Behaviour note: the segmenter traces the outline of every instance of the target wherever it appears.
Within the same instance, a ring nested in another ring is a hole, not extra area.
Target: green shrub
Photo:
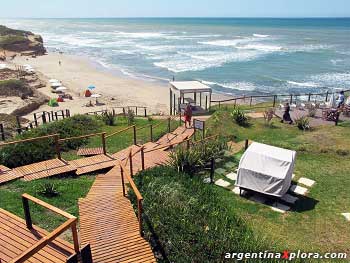
[[[59,193],[56,189],[55,185],[52,183],[43,183],[45,184],[41,185],[41,189],[39,190],[39,194],[50,198],[50,197],[54,197],[59,195]]]
[[[114,126],[116,122],[115,116],[114,116],[113,112],[104,112],[102,115],[102,119],[105,124],[109,126]]]
[[[235,122],[240,126],[248,126],[249,122],[248,123],[248,119],[243,111],[239,109],[235,109],[231,114],[232,117]]]
[[[11,168],[33,163],[50,159],[51,159],[56,155],[54,140],[51,138],[32,142],[28,142],[11,145],[0,148],[0,163]],[[61,139],[62,138],[74,137],[94,133],[100,130],[101,125],[95,118],[85,115],[75,115],[75,116],[41,126],[35,129],[25,132],[21,135],[16,137],[15,140],[27,139],[53,134],[59,134]],[[61,150],[66,151],[77,148],[87,143],[87,139],[78,139],[66,142],[61,144]]]
[[[306,117],[301,117],[296,119],[295,118],[295,122],[298,128],[299,129],[304,131],[309,130],[310,130],[311,126],[310,128],[310,123],[308,118]]]
[[[201,177],[192,177],[165,167],[160,167],[143,172],[135,178],[135,182],[144,199],[143,204],[145,221],[144,225],[145,237],[154,245],[154,249],[158,252],[153,237],[157,237],[159,246],[163,249],[165,256],[157,261],[162,262],[231,262],[224,259],[226,252],[249,251],[253,252],[264,251],[268,247],[272,250],[274,246],[269,243],[262,237],[255,236],[253,232],[245,222],[238,216],[233,196],[229,191],[223,193],[220,188],[204,184]],[[134,196],[130,191],[129,195],[133,196],[134,206],[137,210],[137,206]],[[258,262],[253,259],[248,259],[243,262]]]
[[[201,152],[196,149],[190,149],[188,150],[183,147],[178,147],[175,151],[171,152],[170,157],[170,159],[168,165],[172,167],[178,171],[179,172],[185,172],[192,175],[202,166],[204,165],[204,164],[201,158]]]
[[[16,96],[24,98],[28,97],[33,95],[33,91],[24,81],[20,80],[10,79],[12,80],[6,80],[0,81],[0,96]]]
[[[135,121],[135,114],[133,110],[129,109],[128,109],[127,113],[128,125],[130,125],[134,123]]]

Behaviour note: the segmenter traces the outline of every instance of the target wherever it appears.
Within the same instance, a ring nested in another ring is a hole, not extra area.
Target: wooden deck
[[[32,246],[48,234],[45,230],[35,226],[33,230],[28,230],[26,226],[25,220],[22,219],[0,208],[0,258],[2,263],[12,262],[10,261],[15,258]],[[48,263],[52,262],[53,263],[66,262],[67,258],[74,253],[73,245],[58,238],[34,255],[28,260],[25,262],[38,263],[43,262]]]
[[[0,165],[0,184],[1,184],[12,181],[13,180],[23,177],[23,175],[22,174],[12,170],[4,166]]]
[[[106,174],[97,176],[96,180],[85,199],[79,199],[80,227],[81,241],[83,245],[90,243],[94,262],[99,262],[103,263],[108,262],[114,263],[121,262],[131,262],[135,263],[156,262],[151,248],[147,241],[140,236],[139,224],[132,205],[128,198],[123,196],[122,189],[122,184],[120,171],[120,167],[117,166]]]
[[[78,175],[80,175],[105,169],[114,167],[114,166],[118,164],[118,161],[111,156],[102,154],[98,155],[84,158],[76,160],[70,161],[68,162],[71,166],[75,167],[77,176]]]
[[[24,181],[28,181],[45,178],[51,176],[63,174],[75,171],[77,169],[76,168],[65,161],[60,159],[51,159],[53,160],[49,160],[36,163],[20,167],[18,167],[12,170],[14,172],[22,175]]]
[[[88,157],[91,156],[104,154],[104,152],[103,147],[98,147],[96,148],[81,148],[77,151],[77,155],[80,156],[84,156]]]

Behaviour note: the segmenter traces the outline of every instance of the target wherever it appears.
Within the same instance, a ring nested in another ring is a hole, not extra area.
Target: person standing
[[[285,107],[285,111],[283,117],[282,121],[281,119],[282,124],[285,120],[285,122],[289,122],[289,124],[293,124],[293,120],[291,119],[290,112],[290,107],[289,103],[286,103]]]
[[[344,91],[341,91],[338,97],[337,102],[337,107],[338,109],[342,107],[344,105],[345,101],[345,96]]]
[[[187,128],[191,128],[191,121],[193,114],[191,105],[188,103],[186,107],[184,112],[185,122],[185,127]],[[189,125],[189,127],[187,127],[187,122]]]

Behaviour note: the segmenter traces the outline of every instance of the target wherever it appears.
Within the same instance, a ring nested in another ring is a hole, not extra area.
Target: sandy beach
[[[144,106],[148,108],[149,112],[156,114],[166,114],[168,111],[168,94],[169,90],[166,84],[163,85],[155,82],[139,80],[116,75],[102,70],[99,70],[87,59],[75,56],[52,53],[47,55],[34,58],[17,57],[12,62],[19,65],[31,65],[43,80],[47,82],[47,86],[38,90],[39,91],[50,97],[56,98],[57,94],[52,93],[48,80],[53,78],[61,81],[64,86],[68,88],[67,92],[73,96],[73,100],[66,100],[53,110],[70,109],[71,114],[83,113],[121,106]],[[103,105],[91,107],[84,106],[91,100],[83,96],[84,92],[90,84],[97,87],[92,91],[103,96],[97,100]],[[36,112],[52,110],[48,105],[42,105]],[[58,64],[61,60],[61,65]],[[27,116],[32,116],[32,113]]]

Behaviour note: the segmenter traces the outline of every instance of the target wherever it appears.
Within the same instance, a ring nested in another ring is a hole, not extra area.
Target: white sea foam
[[[270,35],[258,34],[253,34],[254,37],[265,38],[266,38],[270,37]]]
[[[311,79],[315,82],[319,84],[319,86],[336,87],[342,88],[345,87],[349,87],[350,85],[350,73],[348,72],[346,73],[328,73],[311,76]]]
[[[249,45],[239,46],[235,47],[238,49],[255,50],[257,50],[267,52],[283,51],[283,47],[274,45],[256,44],[247,44]]]
[[[250,82],[233,82],[223,83],[207,81],[202,81],[202,83],[209,85],[215,85],[220,86],[224,88],[236,90],[245,91],[254,91],[256,88],[255,84],[254,84]]]
[[[244,39],[239,39],[221,40],[208,41],[198,42],[200,44],[215,46],[224,47],[235,47],[240,44],[248,43],[257,40],[253,38],[242,38]]]
[[[287,83],[295,86],[306,87],[318,87],[318,84],[313,82],[299,82],[291,81],[287,81]]]

